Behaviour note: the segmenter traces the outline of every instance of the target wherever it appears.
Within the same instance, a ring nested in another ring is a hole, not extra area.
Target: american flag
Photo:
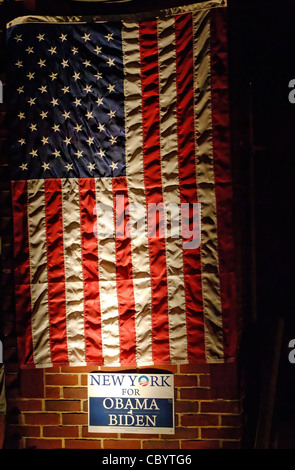
[[[11,145],[12,190],[15,250],[15,289],[19,356],[22,367],[47,367],[64,364],[75,366],[91,364],[112,366],[222,362],[233,357],[236,343],[232,223],[231,217],[232,185],[230,171],[225,9],[223,0],[138,15],[115,17],[19,17],[7,25],[7,43],[10,59],[8,78]],[[185,205],[190,207],[186,216],[189,232],[194,230],[192,208],[201,205],[201,224],[200,243],[188,247],[184,228],[180,227],[179,237],[171,235],[172,217],[166,220],[165,235],[160,234],[161,211],[158,215],[155,234],[149,231],[149,206],[180,208]],[[134,221],[143,220],[140,233]]]

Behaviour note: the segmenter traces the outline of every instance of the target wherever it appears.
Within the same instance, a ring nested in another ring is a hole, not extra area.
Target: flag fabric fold
[[[225,1],[217,0],[157,12],[109,17],[20,17],[7,25],[7,43],[10,59],[8,78],[13,217],[14,227],[15,292],[19,355],[21,367],[47,367],[66,364],[77,366],[90,364],[112,366],[135,366],[205,362],[222,362],[234,359],[236,348],[236,299],[232,226],[232,185],[230,153]]]

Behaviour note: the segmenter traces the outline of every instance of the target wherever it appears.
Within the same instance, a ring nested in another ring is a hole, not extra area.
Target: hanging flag
[[[21,17],[7,24],[7,43],[10,59],[8,82],[10,90],[9,102],[15,261],[15,289],[19,358],[22,367],[46,367],[65,364],[76,366],[91,364],[113,366],[176,364],[200,362],[224,362],[233,358],[236,346],[234,252],[232,233],[232,184],[230,167],[225,5],[224,0],[215,0],[195,5],[136,15],[105,17]]]

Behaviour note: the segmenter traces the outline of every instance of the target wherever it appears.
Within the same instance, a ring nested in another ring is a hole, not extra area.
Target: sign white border
[[[88,374],[88,431],[98,433],[127,433],[150,434],[175,434],[174,406],[174,375],[170,373],[153,374],[125,372],[116,373],[108,372],[94,372]]]

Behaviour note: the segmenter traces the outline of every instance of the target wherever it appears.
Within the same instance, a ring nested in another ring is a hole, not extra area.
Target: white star
[[[31,106],[35,104],[35,102],[36,98],[30,98],[28,101],[28,102],[30,105]]]
[[[111,83],[107,88],[109,92],[113,92],[115,88],[115,85],[111,85]]]
[[[67,163],[69,164],[65,165],[65,167],[68,171],[73,170],[73,164]]]
[[[78,53],[78,49],[75,47],[73,47],[72,50],[71,50],[74,55],[77,53]]]
[[[54,131],[55,132],[59,131],[59,129],[60,125],[54,124],[52,128]]]
[[[56,149],[55,150],[53,153],[55,157],[56,158],[60,156],[60,151]]]
[[[22,34],[18,34],[20,35],[16,35],[14,39],[18,42],[21,41],[22,41]]]
[[[67,41],[67,34],[63,34],[63,32],[60,37],[60,38],[63,43],[66,39]]]
[[[94,138],[92,137],[88,137],[90,138],[86,139],[86,141],[88,144],[89,145],[93,144],[94,140]]]
[[[97,79],[98,80],[102,78],[102,74],[99,72],[97,72],[96,75],[94,75]]]
[[[75,81],[79,79],[80,79],[80,73],[76,72],[75,71],[73,77]]]
[[[78,157],[76,158],[80,158],[84,155],[83,154],[82,150],[79,150],[74,154]]]
[[[87,67],[91,66],[91,62],[89,60],[85,60],[83,63],[84,66]]]
[[[90,172],[94,170],[95,168],[95,164],[90,162],[88,166],[86,167],[88,168]]]
[[[116,162],[112,162],[111,165],[110,165],[113,171],[116,169],[118,169],[117,166],[118,168],[118,163]]]
[[[66,112],[66,111],[61,115],[65,118],[63,119],[68,119],[70,116],[70,112]]]
[[[86,87],[84,89],[85,92],[87,93],[91,92],[91,85],[86,85]]]
[[[54,106],[58,105],[58,99],[54,98],[49,102]]]
[[[44,36],[45,34],[38,33],[40,34],[37,36],[37,38],[39,41],[39,42],[43,40],[44,40]]]
[[[63,87],[62,90],[64,94],[69,93],[69,86],[65,87]]]
[[[52,54],[50,55],[56,54],[56,47],[51,47],[49,50],[49,52]]]
[[[37,124],[31,124],[30,127],[31,132],[36,131],[37,131]]]
[[[32,152],[31,150],[30,155],[32,155],[32,157],[33,157],[37,156],[37,152],[39,151],[32,149]]]
[[[111,136],[110,139],[111,144],[113,145],[113,144],[117,143],[117,137],[113,136]]]
[[[81,106],[81,99],[76,98],[75,101],[75,106],[78,107],[76,106]]]
[[[21,138],[20,140],[17,141],[21,144],[21,146],[25,144],[25,139]]]
[[[47,86],[40,86],[42,87],[38,88],[41,92],[42,94],[46,92],[47,92]]]
[[[28,170],[27,166],[28,164],[27,163],[23,163],[23,164],[18,167],[23,171],[26,170]]]
[[[23,67],[23,62],[19,60],[14,64],[18,67],[18,68]]]
[[[49,163],[44,162],[43,165],[40,165],[43,167],[44,171],[49,170]]]
[[[107,61],[108,65],[111,66],[116,65],[114,63],[115,59],[113,59],[109,58]]]
[[[68,64],[68,60],[63,59],[61,64],[63,68],[70,66]]]
[[[64,141],[66,145],[69,145],[71,142],[71,138],[67,137],[66,137]]]
[[[45,66],[45,60],[40,59],[38,63],[38,64],[41,68]]]
[[[98,46],[95,46],[97,47],[93,50],[98,54],[100,54],[102,50],[102,47]]]
[[[73,128],[77,131],[75,132],[78,132],[82,130],[82,125],[76,124],[77,125]]]
[[[26,51],[28,54],[33,53],[34,53],[34,48],[29,46],[28,46],[26,50]]]
[[[102,158],[104,155],[105,157],[105,151],[101,149],[100,149],[98,153],[98,155]]]
[[[102,105],[103,103],[103,98],[98,97],[96,102],[98,106]]]
[[[41,114],[40,115],[42,119],[46,118],[48,113],[48,111],[41,111]]]
[[[89,41],[90,39],[90,34],[86,34],[86,32],[82,38],[82,40],[83,38],[86,43],[88,39]]]
[[[21,111],[18,115],[19,119],[21,120],[25,118],[25,114],[22,112]]]
[[[87,111],[86,115],[87,119],[92,119],[93,117],[93,112],[91,111]]]
[[[34,78],[35,72],[31,73],[33,72],[29,72],[27,76],[29,79],[30,80]]]
[[[109,33],[109,34],[104,37],[109,41],[113,39],[113,33]]]
[[[110,117],[111,120],[115,115],[116,113],[116,111],[113,111],[111,109],[109,113],[107,113]]]
[[[105,128],[104,124],[99,123],[98,125],[98,129],[100,132],[105,130]]]
[[[42,137],[41,141],[42,139],[42,143],[43,145],[48,144],[48,137]]]
[[[57,77],[57,73],[53,73],[53,72],[49,75],[52,81],[56,79]]]
[[[24,93],[24,89],[23,91],[24,86],[22,86],[18,88],[17,91],[19,94]]]

